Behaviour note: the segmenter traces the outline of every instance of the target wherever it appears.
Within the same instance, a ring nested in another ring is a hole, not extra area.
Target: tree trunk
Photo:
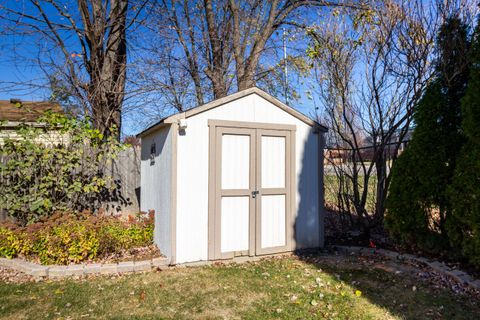
[[[111,0],[108,18],[101,0],[91,0],[91,14],[87,2],[83,0],[79,4],[85,29],[85,38],[90,50],[90,58],[85,57],[87,71],[90,77],[88,85],[88,97],[92,110],[92,120],[94,125],[105,137],[114,136],[120,140],[121,115],[124,96],[126,77],[126,20],[128,5],[128,0]]]
[[[211,49],[211,57],[209,67],[206,71],[206,73],[212,84],[214,97],[216,99],[224,97],[227,95],[227,86],[225,78],[225,74],[226,67],[224,64],[223,42],[226,39],[221,39],[217,27],[215,19],[215,14],[211,0],[204,0],[204,4],[207,26]]]
[[[386,183],[387,174],[386,169],[387,169],[386,160],[386,154],[385,150],[381,150],[375,163],[375,167],[377,174],[376,189],[376,195],[374,219],[375,223],[382,223],[385,211],[385,204],[387,188]]]

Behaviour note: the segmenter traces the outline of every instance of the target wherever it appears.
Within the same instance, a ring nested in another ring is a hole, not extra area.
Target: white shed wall
[[[169,125],[146,136],[142,137],[141,170],[141,211],[155,210],[155,222],[154,241],[165,256],[171,257],[172,240],[171,233],[172,218],[171,214],[172,172],[172,131]],[[154,164],[151,164],[150,156],[151,146],[155,142],[156,150]]]
[[[297,215],[294,219],[296,244],[296,248],[304,248],[322,246],[323,237],[318,237],[321,230],[319,214],[323,212],[318,205],[324,201],[318,197],[323,193],[319,182],[318,157],[323,155],[319,150],[319,135],[313,133],[313,129],[305,123],[284,111],[256,94],[250,95],[191,117],[186,120],[188,125],[184,133],[178,136],[177,169],[177,188],[176,263],[204,260],[208,260],[208,176],[209,130],[208,119],[296,125],[296,195]]]

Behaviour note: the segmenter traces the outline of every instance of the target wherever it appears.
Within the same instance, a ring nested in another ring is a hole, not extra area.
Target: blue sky
[[[38,38],[32,37],[24,38],[9,36],[0,36],[0,100],[6,100],[13,98],[19,98],[23,100],[45,100],[49,98],[51,92],[46,88],[35,89],[30,88],[23,90],[17,87],[12,89],[10,82],[30,82],[39,84],[43,82],[45,78],[43,71],[33,64],[27,65],[25,59],[16,57],[17,53],[27,59],[34,59],[38,52]],[[302,84],[292,78],[290,81],[290,85],[295,87],[295,89],[300,96],[299,100],[289,103],[301,112],[308,115],[312,115],[314,111],[314,102],[306,97],[305,91],[309,90],[308,85],[308,81]],[[132,117],[127,117],[124,122],[123,134],[128,135],[137,133],[142,129]],[[297,49],[292,47],[294,43],[287,43],[288,52],[293,54]],[[47,13],[54,13],[54,9],[47,9]],[[13,4],[19,6],[24,3],[21,1]],[[278,63],[278,61],[268,61],[272,65]],[[17,48],[15,52],[11,51],[13,47]],[[35,8],[27,9],[34,12]],[[278,99],[284,100],[283,96]],[[294,44],[298,47],[298,42]],[[130,103],[135,104],[134,100]]]

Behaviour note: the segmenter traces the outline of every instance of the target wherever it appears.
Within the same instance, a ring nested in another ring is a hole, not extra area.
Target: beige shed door
[[[262,130],[258,129],[256,133],[257,137],[256,189],[260,192],[256,200],[256,254],[266,254],[287,251],[287,245],[290,213],[290,178],[291,174],[290,141],[290,132],[286,131],[270,130]]]
[[[216,127],[211,135],[215,142],[212,147],[215,151],[210,153],[214,158],[214,163],[210,165],[213,170],[215,183],[215,194],[211,199],[215,202],[212,227],[210,240],[211,258],[218,259],[244,255],[259,255],[287,251],[289,247],[290,232],[291,200],[290,189],[291,182],[290,131],[284,130],[225,127]]]

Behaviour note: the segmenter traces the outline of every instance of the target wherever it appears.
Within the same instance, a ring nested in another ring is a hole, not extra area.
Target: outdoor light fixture
[[[179,126],[179,130],[185,130],[187,127],[187,122],[185,118],[181,119],[180,118],[178,124]]]

